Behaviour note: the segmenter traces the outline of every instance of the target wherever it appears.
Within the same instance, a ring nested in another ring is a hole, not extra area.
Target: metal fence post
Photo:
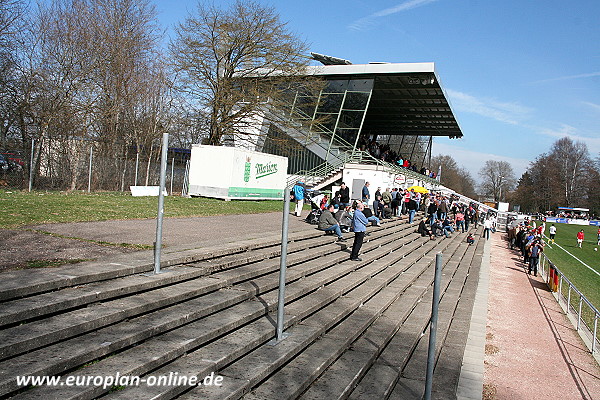
[[[154,254],[154,274],[160,274],[160,264],[162,241],[162,228],[164,209],[164,195],[166,175],[167,158],[168,140],[168,133],[163,133],[160,173],[160,180],[158,202],[158,211],[156,235]]]
[[[35,146],[34,148],[35,139],[32,139],[31,149],[30,160],[29,176],[28,191],[31,192],[32,190],[33,179],[33,175],[34,167],[33,169],[34,157],[34,152]]]
[[[579,293],[579,305],[578,314],[577,325],[576,330],[578,331],[580,330],[581,320],[582,319],[581,316],[582,308],[583,298],[581,293]]]
[[[134,186],[137,186],[138,178],[139,160],[139,151],[137,145],[136,146],[136,154],[135,169]]]
[[[92,170],[93,151],[93,146],[90,146],[89,164],[88,179],[88,193],[92,192],[91,191]]]
[[[284,198],[282,230],[281,253],[280,260],[279,290],[278,299],[277,320],[276,339],[269,344],[276,344],[288,336],[285,332],[283,334],[285,297],[285,288],[287,261],[288,229],[290,200],[289,191],[289,187],[286,186],[283,194]]]
[[[592,339],[592,344],[591,353],[594,354],[595,350],[595,346],[596,344],[598,319],[598,315],[596,312],[594,319],[594,329]]]
[[[170,188],[170,194],[173,195],[173,189],[174,171],[174,163],[175,159],[173,158],[172,157],[171,170]]]
[[[439,305],[439,301],[441,281],[442,257],[442,253],[437,253],[436,255],[435,272],[432,307],[430,326],[429,345],[428,350],[427,371],[426,375],[425,400],[431,400],[432,382],[435,360],[435,350],[436,344],[437,326]]]

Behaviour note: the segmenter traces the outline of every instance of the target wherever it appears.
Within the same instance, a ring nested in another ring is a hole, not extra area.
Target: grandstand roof
[[[463,136],[462,132],[452,110],[439,78],[435,72],[434,63],[372,63],[368,64],[348,64],[313,66],[309,66],[309,74],[319,75],[329,79],[341,79],[357,78],[374,79],[374,87],[362,131],[382,135],[444,136],[452,138],[459,138]]]

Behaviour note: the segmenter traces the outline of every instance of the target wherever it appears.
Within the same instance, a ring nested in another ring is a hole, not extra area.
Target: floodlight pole
[[[430,324],[430,329],[428,353],[426,381],[425,393],[424,400],[431,400],[432,382],[435,360],[435,353],[437,329],[439,301],[441,281],[442,259],[442,253],[437,253],[436,255],[435,272],[433,293],[432,310]]]
[[[162,241],[162,228],[164,209],[164,196],[166,176],[168,141],[168,133],[164,133],[162,140],[162,147],[160,171],[160,180],[158,200],[158,212],[157,221],[156,238],[154,252],[154,273],[157,274],[161,273],[160,268],[160,264]]]
[[[286,186],[283,194],[284,198],[282,229],[281,252],[280,263],[279,287],[277,317],[277,327],[275,340],[270,343],[275,345],[288,336],[283,332],[284,318],[285,292],[286,272],[288,237],[288,229],[290,200],[289,191],[289,187]]]

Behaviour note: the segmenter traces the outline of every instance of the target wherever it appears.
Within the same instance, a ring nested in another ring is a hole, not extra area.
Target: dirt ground
[[[81,260],[99,259],[113,255],[131,252],[137,250],[116,246],[107,246],[85,241],[58,237],[36,232],[23,230],[2,230],[0,232],[0,271],[26,267],[29,261]]]
[[[142,245],[151,250],[156,239],[157,219],[146,219],[142,220],[119,220],[38,225],[16,230],[0,230],[0,271],[25,267],[29,261],[78,260],[96,260],[120,254],[138,251],[121,245]],[[274,213],[183,218],[164,218],[162,240],[163,248],[172,249],[183,247],[194,248],[221,244],[225,241],[233,241],[243,238],[247,239],[280,234],[282,229],[282,213]],[[316,229],[314,225],[307,224],[304,219],[289,215],[289,232],[310,229]],[[100,243],[109,243],[114,245],[104,245]]]

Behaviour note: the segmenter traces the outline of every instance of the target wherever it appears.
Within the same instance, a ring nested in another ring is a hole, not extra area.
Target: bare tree
[[[482,178],[481,188],[484,195],[492,197],[494,201],[503,201],[511,191],[515,188],[516,182],[513,169],[509,163],[505,161],[500,161],[488,160],[479,172],[479,176]]]
[[[309,59],[303,55],[307,52],[307,45],[291,32],[272,7],[266,7],[255,1],[238,0],[227,11],[213,5],[199,4],[195,14],[189,15],[185,21],[176,28],[177,38],[171,43],[171,52],[178,78],[178,88],[194,101],[199,118],[206,118],[208,129],[207,144],[220,145],[225,138],[245,139],[256,115],[266,116],[265,110],[268,105],[277,109],[290,108],[290,95],[295,95],[300,87],[307,92],[305,98],[312,98],[310,86],[303,82],[299,84]]]
[[[581,142],[574,142],[570,139],[566,137],[555,142],[550,151],[550,156],[557,168],[552,172],[560,183],[560,192],[564,197],[566,205],[573,206],[579,201],[585,190],[588,179],[588,170],[593,164],[585,144]]]
[[[476,198],[475,185],[474,179],[467,170],[458,166],[457,162],[450,155],[436,155],[438,156],[432,157],[430,166],[433,171],[437,171],[441,165],[442,174],[441,177],[441,183],[445,186],[452,189],[458,193],[472,198]]]
[[[24,2],[20,0],[0,0],[0,147],[6,147],[8,133],[16,122],[16,104],[18,97],[17,93],[18,61],[18,52],[21,36],[20,32],[23,28],[25,20],[24,16],[26,9]]]
[[[560,206],[587,207],[594,213],[600,213],[600,166],[598,162],[594,162],[588,154],[587,147],[582,143],[574,143],[570,138],[562,138],[555,142],[548,153],[543,153],[532,162],[522,177],[512,199],[514,203],[521,205],[521,209],[532,212],[555,210]]]

